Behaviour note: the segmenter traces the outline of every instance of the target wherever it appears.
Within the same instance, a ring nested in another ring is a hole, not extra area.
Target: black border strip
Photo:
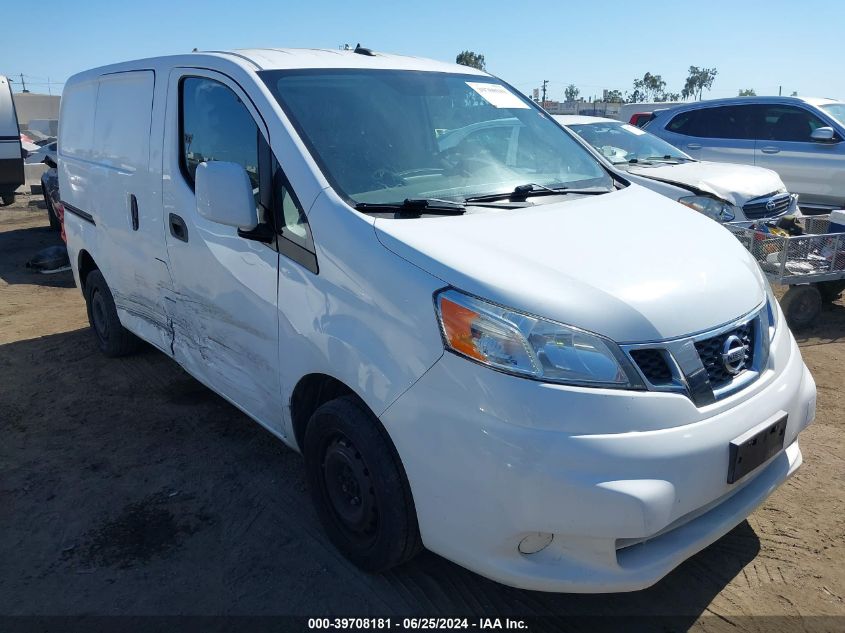
[[[62,200],[62,204],[65,211],[70,213],[96,226],[96,223],[92,215],[63,201]]]

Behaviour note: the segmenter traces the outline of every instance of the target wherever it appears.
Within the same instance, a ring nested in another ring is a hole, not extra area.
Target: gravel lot
[[[835,624],[845,630],[845,452],[845,304],[828,305],[819,324],[799,337],[804,357],[819,385],[818,418],[801,437],[805,466],[737,529],[644,592],[601,596],[534,593],[501,587],[428,552],[402,568],[378,577],[363,574],[340,557],[323,536],[307,495],[299,457],[152,348],[130,358],[109,361],[98,353],[88,330],[84,303],[69,273],[37,275],[23,265],[39,248],[59,242],[48,228],[43,204],[22,196],[13,207],[0,209],[0,605],[1,615],[374,615],[561,616],[596,615],[669,616],[661,630],[827,630]],[[547,616],[531,629],[558,630],[555,619]],[[749,618],[757,616],[840,616],[836,619]],[[595,630],[586,620],[575,620],[566,630]]]

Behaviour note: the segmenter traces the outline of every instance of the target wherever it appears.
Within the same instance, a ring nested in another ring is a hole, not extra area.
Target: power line
[[[22,93],[31,93],[28,87],[46,87],[48,95],[52,96],[52,90],[54,87],[60,89],[65,83],[65,81],[54,81],[47,77],[34,76],[24,73],[17,73],[13,75],[9,74],[11,84],[20,84]],[[10,77],[18,77],[19,79],[13,79]]]

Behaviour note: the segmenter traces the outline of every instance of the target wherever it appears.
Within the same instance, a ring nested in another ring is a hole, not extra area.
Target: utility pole
[[[29,91],[27,90],[24,78],[24,76],[21,72],[20,76],[22,85],[22,92],[24,93],[28,93]]]
[[[542,85],[542,99],[541,104],[545,104],[546,100],[547,88],[548,80],[543,80]]]
[[[48,95],[52,95],[51,90],[50,79],[51,78],[47,77],[47,83],[48,91]]]
[[[782,86],[779,86],[779,96],[782,96]]]

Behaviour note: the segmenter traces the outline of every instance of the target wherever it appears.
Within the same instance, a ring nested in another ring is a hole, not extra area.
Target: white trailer
[[[11,204],[14,200],[15,190],[24,183],[24,170],[20,134],[10,83],[5,76],[0,75],[0,202],[4,205]]]

